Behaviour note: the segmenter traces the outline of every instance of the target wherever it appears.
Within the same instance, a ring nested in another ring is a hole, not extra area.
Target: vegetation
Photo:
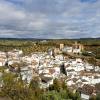
[[[95,54],[96,59],[100,59],[100,39],[82,39],[82,40],[78,40],[78,42],[79,42],[85,46],[85,49],[86,51],[92,51]],[[86,54],[86,55],[88,55]],[[86,53],[86,52],[85,52]]]
[[[20,41],[14,40],[0,40],[0,51],[6,51],[4,52],[9,51],[15,49],[19,49],[23,51],[25,56],[26,55],[27,55],[33,52],[42,52],[40,51],[44,52],[48,50],[49,48],[54,47],[53,44],[50,43],[48,46],[48,43],[43,43],[38,41],[34,41],[36,42],[29,40],[31,41],[27,40],[18,40]]]
[[[100,93],[98,94],[96,95],[98,96],[91,96],[89,100],[100,100]]]
[[[29,85],[25,84],[22,80],[20,76],[19,78],[16,74],[10,73],[5,73],[5,71],[2,77],[3,85],[0,92],[0,97],[6,97],[11,99],[12,100],[64,100],[69,99],[76,100],[80,100],[80,96],[77,92],[75,93],[71,93],[73,92],[69,91],[64,81],[60,81],[57,79],[54,80],[54,84],[50,86],[48,87],[50,88],[44,89],[39,88],[39,81],[38,77],[34,77],[32,81],[31,81]]]
[[[8,51],[14,49],[19,49],[23,50],[23,51],[25,55],[30,54],[30,53],[39,51],[40,52],[42,51],[43,52],[47,51],[49,48],[58,47],[59,47],[59,44],[62,43],[66,45],[71,45],[76,41],[77,41],[85,46],[85,50],[90,51],[91,51],[95,54],[97,59],[100,59],[100,39],[84,39],[72,40],[68,39],[70,40],[66,39],[50,40],[45,41],[41,40],[31,40],[33,39],[28,40],[27,38],[27,40],[21,39],[23,40],[19,39],[21,40],[14,39],[16,40],[12,39],[1,39],[0,42],[0,51]]]

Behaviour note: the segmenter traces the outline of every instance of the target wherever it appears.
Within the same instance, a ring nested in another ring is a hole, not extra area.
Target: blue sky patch
[[[79,0],[82,2],[94,3],[98,1],[99,0]]]

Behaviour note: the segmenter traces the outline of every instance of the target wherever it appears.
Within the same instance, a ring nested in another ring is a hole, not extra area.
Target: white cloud
[[[26,12],[26,11],[22,9],[18,9],[17,6],[16,6],[13,4],[6,2],[2,1],[4,2],[0,2],[0,37],[4,36],[2,35],[3,33],[5,37],[6,35],[8,36],[12,36],[12,37],[16,36],[20,34],[25,34],[25,35],[30,33],[30,31],[33,32],[35,30],[39,30],[45,27],[46,27],[46,23],[48,22],[48,19],[47,19],[45,14],[40,13],[36,12],[38,13],[32,13]]]
[[[96,1],[98,2],[90,3],[89,2],[83,3],[79,1],[81,0],[0,0],[0,38],[1,36],[2,38],[4,33],[4,37],[35,37],[43,38],[44,36],[48,38],[68,38],[85,37],[89,37],[90,33],[92,37],[93,36],[99,36],[99,27],[97,26],[100,26],[99,20],[100,18],[100,10],[99,5],[100,7],[100,0]],[[20,5],[21,2],[24,5]],[[17,3],[17,4],[15,3],[16,1]],[[9,2],[12,1],[14,2]]]

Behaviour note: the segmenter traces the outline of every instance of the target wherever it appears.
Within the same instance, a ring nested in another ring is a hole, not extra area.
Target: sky
[[[100,37],[100,0],[0,0],[0,38],[35,38],[56,39],[60,39],[67,38],[65,39],[74,38],[95,38]]]

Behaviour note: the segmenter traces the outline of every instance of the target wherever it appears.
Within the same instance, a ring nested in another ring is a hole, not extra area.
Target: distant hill
[[[66,39],[68,38],[62,39],[49,39],[43,38],[45,39],[33,38],[0,38],[0,40],[30,40],[33,41],[31,40],[36,41],[40,40],[38,41],[45,40],[100,40],[100,36],[99,38],[83,38],[71,39]]]

